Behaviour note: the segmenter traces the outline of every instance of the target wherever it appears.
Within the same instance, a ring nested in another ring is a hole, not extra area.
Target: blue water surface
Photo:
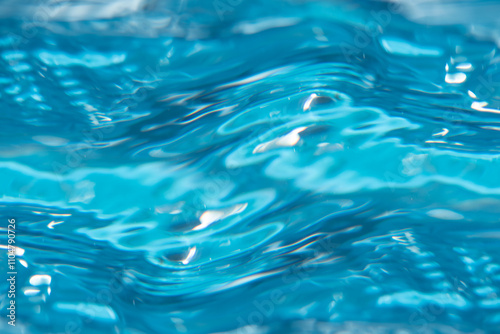
[[[16,327],[7,324],[8,281],[1,279],[1,333],[53,334],[108,333],[215,333],[238,334],[283,333],[500,333],[500,55],[500,1],[417,0],[381,1],[237,0],[23,1],[0,0],[0,199],[2,277],[7,277],[7,219],[16,219]]]

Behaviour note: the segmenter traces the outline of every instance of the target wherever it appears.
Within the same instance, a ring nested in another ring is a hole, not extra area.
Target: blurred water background
[[[4,1],[0,1],[0,212],[3,248],[0,268],[7,273],[7,219],[16,219],[17,271],[17,327],[7,325],[7,280],[1,279],[1,333],[127,333],[246,333],[500,333],[500,162],[500,26],[498,1],[403,0],[399,1],[216,0]]]

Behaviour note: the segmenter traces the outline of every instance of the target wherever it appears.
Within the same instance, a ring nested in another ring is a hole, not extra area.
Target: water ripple
[[[60,333],[74,330],[87,333],[305,333],[346,332],[403,333],[496,333],[500,324],[500,259],[498,252],[500,198],[499,157],[499,26],[493,18],[497,5],[485,0],[476,2],[402,1],[279,1],[275,2],[211,1],[50,2],[42,4],[6,0],[0,3],[0,107],[0,167],[1,217],[17,219],[18,325],[26,333]]]

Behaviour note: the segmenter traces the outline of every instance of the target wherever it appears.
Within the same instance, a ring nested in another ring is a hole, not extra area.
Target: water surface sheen
[[[273,1],[218,0],[212,1],[110,1],[34,2],[0,1],[0,213],[4,234],[9,217],[17,219],[17,327],[7,326],[5,304],[9,299],[2,293],[1,333],[234,333],[500,333],[500,219],[500,77],[498,1],[400,1],[396,2],[279,0]],[[3,251],[0,268],[7,273],[7,257]],[[6,280],[0,281],[1,291],[7,291]]]

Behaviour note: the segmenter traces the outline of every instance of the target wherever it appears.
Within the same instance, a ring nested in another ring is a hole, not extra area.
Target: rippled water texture
[[[233,333],[500,333],[500,160],[500,42],[499,3],[495,1],[403,1],[399,2],[272,0],[144,1],[0,1],[0,212],[3,248],[0,268],[7,273],[7,219],[16,219],[17,271],[17,327],[7,325],[7,281],[2,279],[0,333],[47,333]]]

